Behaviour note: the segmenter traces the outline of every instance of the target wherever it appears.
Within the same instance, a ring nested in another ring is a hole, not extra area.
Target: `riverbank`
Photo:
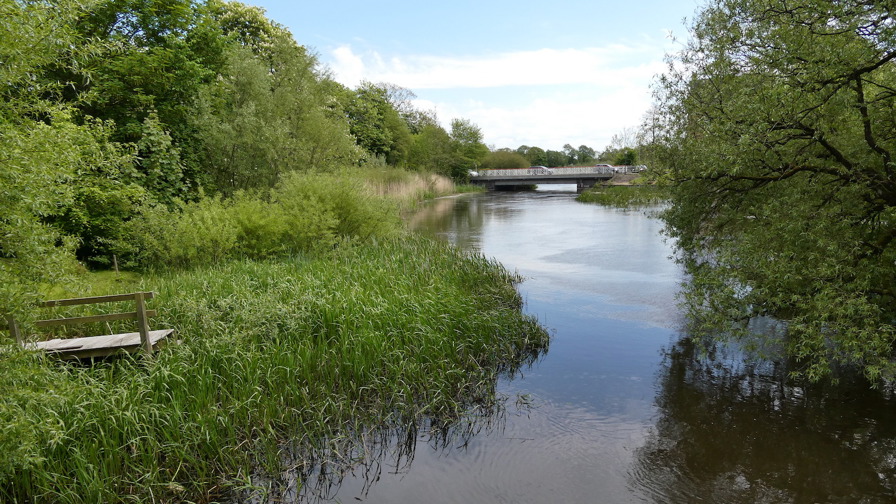
[[[5,426],[0,437],[0,500],[7,502],[73,502],[212,501],[263,481],[275,481],[282,470],[281,449],[288,444],[295,453],[313,453],[328,439],[349,439],[366,428],[418,421],[423,415],[449,424],[473,404],[495,402],[494,385],[500,373],[513,373],[545,349],[549,337],[534,319],[521,315],[515,277],[494,262],[428,239],[406,236],[399,239],[343,247],[331,253],[264,261],[236,260],[108,282],[106,288],[156,290],[157,325],[176,328],[178,344],[167,347],[151,362],[123,359],[83,366],[55,363],[29,352],[8,352],[0,369],[0,421]]]
[[[606,185],[596,186],[578,195],[576,200],[585,203],[594,203],[622,208],[657,205],[669,199],[668,188],[652,184],[634,185],[631,180],[618,179],[614,178]],[[636,175],[628,175],[628,177],[636,177]]]

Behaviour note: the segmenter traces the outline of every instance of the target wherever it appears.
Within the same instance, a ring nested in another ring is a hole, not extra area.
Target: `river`
[[[750,360],[734,349],[719,348],[707,355],[696,351],[682,335],[683,320],[675,301],[684,275],[670,257],[673,251],[661,234],[662,224],[646,210],[623,210],[575,202],[574,187],[557,190],[480,194],[434,200],[410,220],[415,229],[496,259],[525,278],[519,288],[526,307],[554,336],[548,352],[521,376],[502,380],[497,388],[508,400],[500,414],[441,438],[418,432],[409,452],[388,449],[374,470],[356,470],[318,498],[325,502],[410,503],[751,503],[896,502],[896,402],[889,391],[871,390],[863,383],[842,383],[836,387],[795,385],[776,363]]]

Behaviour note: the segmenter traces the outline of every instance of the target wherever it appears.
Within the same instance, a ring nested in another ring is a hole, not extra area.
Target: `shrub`
[[[131,255],[140,266],[188,266],[208,262],[217,262],[226,257],[266,258],[311,251],[331,249],[342,241],[363,241],[373,238],[386,238],[399,233],[401,226],[396,205],[385,198],[371,195],[360,180],[331,174],[292,174],[286,176],[269,194],[240,192],[230,199],[206,198],[194,203],[182,203],[172,210],[162,207],[144,207],[142,215],[130,224]]]

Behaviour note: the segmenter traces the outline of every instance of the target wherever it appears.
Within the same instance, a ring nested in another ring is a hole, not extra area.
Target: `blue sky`
[[[362,80],[387,82],[410,89],[417,97],[415,104],[419,109],[434,110],[446,128],[453,118],[466,118],[481,128],[485,143],[495,148],[530,145],[559,151],[564,144],[587,145],[599,151],[608,145],[613,135],[638,126],[650,105],[650,85],[655,75],[664,71],[663,54],[677,50],[679,43],[669,37],[687,38],[684,18],[692,19],[701,0],[634,1],[614,0],[548,0],[537,3],[501,0],[430,2],[398,0],[378,2],[331,0],[304,3],[285,0],[243,0],[265,9],[269,18],[289,28],[298,43],[313,50],[338,82],[353,88]]]

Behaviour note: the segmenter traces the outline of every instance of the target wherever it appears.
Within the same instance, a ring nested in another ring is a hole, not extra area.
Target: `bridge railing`
[[[643,165],[600,165],[596,166],[561,167],[551,168],[490,169],[480,170],[477,176],[482,177],[511,177],[516,176],[520,177],[538,175],[546,176],[555,175],[603,174],[628,173],[639,173],[647,168]]]

